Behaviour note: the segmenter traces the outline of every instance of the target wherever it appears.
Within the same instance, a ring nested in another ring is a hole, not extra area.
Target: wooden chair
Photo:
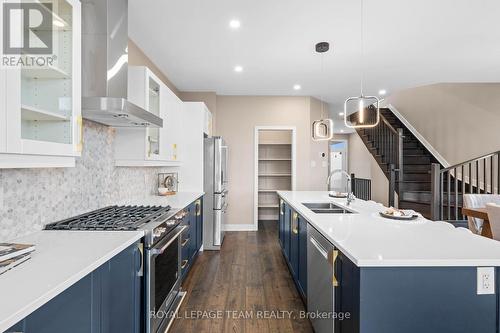
[[[465,194],[463,197],[463,203],[464,207],[469,208],[481,208],[486,207],[487,204],[490,203],[500,204],[500,195],[490,194]],[[477,234],[481,234],[482,226],[484,221],[481,219],[470,217],[468,217],[468,224],[469,228],[473,233]]]
[[[495,203],[490,203],[485,206],[487,207],[486,208],[488,213],[488,217],[493,237],[496,240],[500,240],[500,205],[494,204]]]

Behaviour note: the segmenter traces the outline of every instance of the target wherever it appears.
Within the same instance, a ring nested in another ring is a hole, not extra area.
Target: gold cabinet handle
[[[83,148],[83,120],[82,116],[78,116],[77,118],[77,122],[79,129],[79,142],[76,147],[77,152],[82,152]]]
[[[196,216],[200,216],[201,214],[201,202],[202,201],[198,200],[196,202]]]
[[[339,285],[339,283],[335,275],[335,263],[339,254],[339,251],[337,250],[333,250],[328,253],[328,260],[332,266],[333,271],[332,280],[332,284],[334,287],[338,287]]]
[[[139,276],[143,276],[144,270],[143,264],[144,262],[144,247],[143,243],[139,243],[137,246],[140,254],[140,267],[139,271],[137,275]]]
[[[298,222],[297,224],[298,217],[298,213],[296,212],[294,212],[292,218],[292,231],[294,234],[298,234]]]
[[[188,262],[188,260],[183,260],[181,265],[181,269],[184,269],[186,266]]]
[[[187,238],[182,242],[181,246],[183,247],[189,242],[190,238]]]

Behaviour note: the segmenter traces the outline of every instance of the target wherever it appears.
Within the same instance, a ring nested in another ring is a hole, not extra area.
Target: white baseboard
[[[224,227],[224,231],[256,231],[259,229],[253,224],[225,224]]]

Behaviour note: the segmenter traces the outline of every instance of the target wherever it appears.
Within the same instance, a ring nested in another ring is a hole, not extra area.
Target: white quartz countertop
[[[4,331],[24,318],[132,244],[144,236],[144,231],[41,231],[10,241],[18,243],[35,244],[36,248],[29,260],[10,270],[0,275],[0,332]],[[162,197],[152,195],[128,201],[116,202],[115,205],[155,205],[162,206],[171,205],[173,214],[203,196],[204,192],[180,192],[175,195]]]
[[[409,266],[500,266],[500,242],[473,234],[462,228],[456,228],[448,223],[431,221],[421,217],[413,221],[400,221],[387,219],[380,216],[379,212],[386,210],[381,204],[356,199],[350,206],[346,206],[346,199],[331,199],[326,191],[317,192],[301,191],[279,191],[278,195],[351,260],[358,266],[374,267]],[[351,211],[356,214],[316,214],[302,204],[317,202],[333,202]]]
[[[30,235],[13,240],[18,243],[35,244],[36,248],[29,260],[10,270],[0,275],[0,332],[4,331],[28,315],[122,251],[135,242],[143,237],[143,231],[40,231]]]

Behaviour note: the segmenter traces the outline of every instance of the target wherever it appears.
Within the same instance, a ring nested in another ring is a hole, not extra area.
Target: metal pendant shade
[[[333,138],[333,128],[334,124],[332,119],[323,119],[319,120],[313,121],[312,126],[312,139],[315,141],[323,141],[332,140]]]
[[[380,118],[379,98],[375,96],[364,96],[362,95],[357,97],[349,97],[344,103],[344,122],[346,127],[351,128],[369,128],[377,126],[379,124]],[[357,109],[357,114],[348,115],[348,111],[353,103],[355,106],[356,111]]]
[[[321,99],[321,118],[323,119],[313,121],[312,126],[312,137],[313,141],[328,141],[333,139],[333,129],[334,125],[333,120],[328,118],[324,119],[323,116],[323,111],[324,103]],[[326,53],[329,49],[329,42],[320,42],[315,45],[315,49],[318,54],[322,54]],[[322,56],[321,67],[321,71],[323,74],[324,70],[323,58]]]
[[[371,128],[377,126],[380,120],[380,113],[379,98],[375,96],[364,96],[363,91],[364,71],[363,64],[361,64],[360,87],[361,92],[359,96],[347,98],[344,103],[344,123],[346,127],[355,129],[360,128]],[[360,6],[361,12],[360,47],[361,45],[361,58],[363,61],[364,51],[364,40],[363,31],[364,25],[363,4],[363,0],[361,0]],[[353,110],[350,106],[355,103],[354,109],[358,111],[356,115],[353,113],[349,114],[349,110]],[[375,116],[372,115],[376,112]]]

